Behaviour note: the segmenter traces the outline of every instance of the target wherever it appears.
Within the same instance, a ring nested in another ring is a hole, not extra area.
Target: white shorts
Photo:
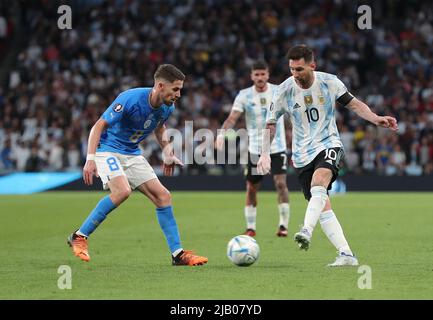
[[[153,169],[145,158],[140,155],[123,155],[118,153],[106,152],[97,152],[95,155],[95,161],[98,173],[103,183],[104,190],[108,189],[108,182],[115,177],[125,175],[132,189],[134,189],[146,182],[157,177]]]

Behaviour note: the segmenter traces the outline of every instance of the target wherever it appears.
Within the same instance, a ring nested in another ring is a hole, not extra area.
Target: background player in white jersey
[[[74,254],[85,262],[90,260],[87,239],[93,232],[106,218],[108,214],[124,202],[129,196],[134,188],[145,195],[154,203],[159,224],[164,234],[171,253],[173,265],[201,265],[208,262],[208,258],[198,256],[187,250],[183,250],[176,221],[174,217],[170,192],[161,183],[147,161],[142,155],[138,144],[153,132],[163,151],[164,165],[164,174],[171,175],[175,164],[182,165],[181,161],[174,155],[173,150],[165,133],[166,129],[165,122],[175,109],[174,102],[180,97],[185,75],[173,65],[166,64],[158,67],[154,75],[155,84],[153,88],[136,88],[124,91],[115,99],[92,128],[89,137],[87,155],[87,160],[83,169],[83,176],[85,183],[89,185],[93,183],[93,175],[100,176],[105,189],[110,188],[110,194],[102,198],[78,230],[72,233],[68,238],[68,243],[72,248]]]
[[[293,75],[279,86],[274,96],[267,122],[271,142],[275,134],[275,124],[282,115],[286,113],[290,115],[293,129],[292,152],[293,162],[298,174],[305,198],[309,201],[304,220],[304,224],[300,231],[295,234],[295,240],[301,249],[308,250],[314,228],[319,219],[323,231],[339,253],[335,261],[327,266],[359,265],[357,259],[353,254],[344,236],[342,228],[333,211],[327,192],[338,175],[339,167],[339,162],[343,156],[343,146],[337,128],[335,119],[336,103],[347,107],[362,118],[378,126],[397,130],[397,122],[395,118],[388,116],[379,116],[370,110],[368,106],[353,96],[335,75],[315,71],[316,65],[314,59],[313,51],[305,45],[299,45],[291,48],[287,55],[290,69]],[[263,152],[258,163],[258,170],[263,173],[268,172],[270,168],[269,145],[264,139]]]
[[[261,152],[262,138],[262,131],[266,125],[266,119],[269,105],[272,100],[274,90],[277,86],[268,82],[269,78],[269,71],[268,66],[265,61],[258,60],[252,65],[251,72],[251,80],[255,83],[251,87],[241,90],[235,99],[231,112],[221,128],[225,130],[233,128],[240,116],[244,113],[246,120],[246,127],[248,131],[249,141],[249,146],[248,163],[246,173],[246,201],[245,214],[247,226],[246,235],[252,236],[256,236],[257,194],[263,175],[257,174],[256,165]],[[278,207],[280,218],[277,233],[278,237],[286,237],[290,214],[288,190],[286,180],[287,174],[287,163],[286,144],[284,122],[283,116],[276,124],[276,138],[271,147],[272,170],[274,182],[278,195]],[[225,141],[223,135],[219,135],[216,140],[216,148],[222,150]]]

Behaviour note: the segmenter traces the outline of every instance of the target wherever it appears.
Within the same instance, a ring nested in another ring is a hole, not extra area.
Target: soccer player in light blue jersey
[[[182,249],[177,225],[173,213],[170,193],[161,183],[147,161],[141,154],[138,144],[153,132],[163,151],[164,169],[164,174],[171,176],[175,165],[182,165],[181,161],[175,156],[172,148],[165,134],[166,127],[165,122],[174,110],[174,103],[180,97],[185,75],[173,65],[167,64],[158,67],[154,75],[154,88],[136,88],[122,92],[111,104],[91,129],[88,142],[87,158],[83,171],[83,179],[87,185],[92,185],[94,174],[102,180],[104,189],[110,189],[110,194],[102,198],[78,230],[71,234],[68,238],[68,244],[72,247],[73,253],[84,261],[90,261],[87,239],[94,230],[104,221],[108,214],[128,198],[132,191],[136,189],[145,195],[154,203],[158,220],[171,252],[173,265],[204,265],[209,259],[196,255],[192,251]]]
[[[227,130],[233,128],[240,117],[244,114],[246,122],[246,128],[248,132],[248,163],[245,171],[246,183],[246,205],[244,209],[244,213],[247,227],[244,234],[252,237],[256,236],[257,199],[257,195],[263,176],[257,173],[256,166],[258,158],[261,152],[262,140],[262,131],[266,126],[266,118],[269,106],[277,86],[268,82],[269,78],[269,69],[267,63],[262,60],[255,61],[251,68],[251,78],[253,85],[240,91],[236,97],[231,111],[228,117],[223,124],[222,129]],[[271,146],[272,171],[274,183],[278,196],[278,204],[279,220],[276,235],[280,237],[286,237],[288,233],[288,225],[290,216],[289,195],[286,179],[287,179],[287,150],[284,123],[284,119],[282,116],[277,123],[276,128],[276,137]],[[218,135],[216,141],[216,148],[221,151],[225,141],[223,135]]]
[[[270,113],[267,119],[268,137],[263,139],[263,151],[257,165],[258,171],[264,173],[269,171],[270,167],[269,144],[275,134],[277,120],[285,113],[289,114],[292,124],[292,158],[305,197],[308,203],[303,226],[294,238],[301,250],[308,250],[313,232],[318,221],[330,241],[338,251],[338,255],[335,261],[327,266],[337,266],[358,265],[358,260],[353,254],[344,235],[340,224],[332,209],[328,191],[338,175],[340,161],[344,155],[342,143],[339,136],[335,119],[336,113],[336,103],[347,107],[362,118],[376,125],[394,130],[398,130],[396,118],[388,116],[379,116],[370,110],[368,106],[353,96],[335,75],[315,71],[315,64],[313,51],[305,45],[298,45],[289,50],[287,56],[292,76],[279,85],[270,107]]]

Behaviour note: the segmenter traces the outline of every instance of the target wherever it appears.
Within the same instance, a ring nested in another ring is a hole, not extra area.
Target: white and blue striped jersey
[[[267,83],[267,90],[264,92],[257,92],[254,85],[239,92],[235,99],[232,109],[233,110],[245,113],[246,127],[249,138],[249,152],[253,154],[261,154],[262,140],[262,131],[266,126],[266,121],[269,111],[269,106],[272,100],[273,94],[278,86],[273,84]],[[275,138],[271,146],[271,154],[286,151],[286,143],[284,121],[283,117],[278,120]]]
[[[290,119],[292,123],[292,160],[295,168],[300,168],[309,164],[322,151],[329,148],[338,147],[343,148],[336,123],[336,100],[348,92],[344,84],[334,75],[322,72],[315,71],[313,84],[309,89],[303,89],[297,85],[293,76],[289,78],[279,85],[275,93],[267,120],[267,123],[276,123],[286,113],[290,114]]]

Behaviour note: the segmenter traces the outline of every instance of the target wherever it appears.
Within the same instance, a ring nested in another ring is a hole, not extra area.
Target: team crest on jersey
[[[266,105],[266,98],[262,97],[261,99],[260,97],[260,102],[262,106],[265,105]]]
[[[118,113],[122,111],[123,110],[123,106],[120,104],[116,104],[113,108],[114,111]]]
[[[305,95],[304,97],[304,101],[306,105],[311,105],[313,103],[313,99],[311,95]]]
[[[325,104],[325,100],[323,96],[319,96],[318,99],[319,97],[319,103],[320,105],[324,105]]]

